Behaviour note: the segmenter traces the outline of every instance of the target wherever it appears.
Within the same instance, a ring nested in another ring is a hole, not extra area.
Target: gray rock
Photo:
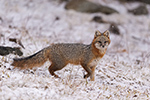
[[[128,12],[133,13],[135,15],[147,15],[148,14],[148,10],[146,6],[147,5],[140,5],[140,6],[134,9],[130,10],[128,10]]]
[[[92,20],[93,21],[99,23],[110,23],[108,21],[102,20],[104,19],[100,16],[94,16]]]
[[[136,1],[148,4],[150,4],[150,0],[120,0],[118,1],[125,2],[131,2]]]
[[[97,4],[86,0],[72,0],[66,4],[65,8],[67,9],[71,9],[81,12],[94,13],[99,12],[107,14],[118,13],[118,11],[116,11],[116,10],[109,7]]]
[[[20,48],[14,47],[15,48],[9,47],[0,46],[0,55],[5,56],[12,53],[13,54],[15,54],[21,56],[23,55],[22,50],[21,52]]]
[[[120,35],[120,31],[117,24],[113,23],[112,22],[109,28],[109,31],[117,35]]]

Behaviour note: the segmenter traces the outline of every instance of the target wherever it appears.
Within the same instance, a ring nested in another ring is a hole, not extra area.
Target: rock
[[[94,16],[92,20],[93,21],[97,22],[98,23],[109,23],[107,21],[103,20],[101,16]]]
[[[140,5],[140,6],[134,9],[130,10],[128,10],[128,12],[133,13],[135,15],[147,15],[148,14],[148,10],[146,6],[147,5]]]
[[[136,1],[148,4],[150,4],[150,0],[120,0],[118,1],[125,2],[131,2]]]
[[[3,18],[1,16],[0,19],[0,25],[3,21]]]
[[[150,4],[150,0],[138,0],[138,1],[148,4]]]
[[[106,14],[118,13],[119,12],[109,7],[97,4],[86,0],[72,0],[66,4],[65,8],[69,10],[70,9],[71,9],[81,12],[93,13],[100,12]]]
[[[107,23],[105,24],[110,24],[109,31],[117,35],[120,35],[120,31],[117,24],[113,22],[103,20],[101,16],[97,16],[93,17],[92,21],[94,21],[98,23],[105,23],[103,24]]]
[[[5,56],[12,53],[13,54],[15,54],[21,56],[23,55],[22,50],[21,52],[20,48],[14,47],[15,48],[10,47],[6,47],[0,46],[0,55]]]
[[[64,2],[68,2],[70,0],[59,0],[60,3]]]
[[[113,23],[112,23],[109,28],[109,31],[117,35],[120,35],[120,31],[117,24]]]

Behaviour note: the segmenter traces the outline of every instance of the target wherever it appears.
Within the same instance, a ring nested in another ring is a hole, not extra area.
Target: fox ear
[[[95,36],[93,37],[97,38],[96,37],[101,35],[101,32],[97,30],[95,32]]]
[[[107,30],[102,34],[108,37],[109,39],[109,35],[111,33]]]

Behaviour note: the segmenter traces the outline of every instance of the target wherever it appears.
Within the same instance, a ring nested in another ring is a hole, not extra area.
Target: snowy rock
[[[146,6],[147,5],[140,5],[140,6],[134,9],[130,10],[128,10],[129,12],[134,14],[135,15],[148,15],[148,10]]]
[[[71,9],[81,12],[93,13],[100,12],[106,14],[118,13],[116,10],[109,7],[98,4],[85,0],[72,0],[66,4],[65,8],[67,9]]]

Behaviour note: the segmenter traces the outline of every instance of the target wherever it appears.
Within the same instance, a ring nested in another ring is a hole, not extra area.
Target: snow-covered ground
[[[8,55],[4,57],[0,55],[0,100],[84,100],[96,100],[109,99],[113,100],[119,99],[123,100],[134,99],[150,99],[150,14],[146,16],[135,16],[127,12],[127,10],[136,7],[140,3],[120,3],[115,0],[110,2],[110,0],[92,0],[95,2],[110,6],[114,8],[120,12],[120,14],[105,15],[100,13],[94,14],[89,14],[76,12],[71,10],[67,11],[64,8],[65,3],[59,3],[58,0],[0,0],[0,45],[3,46],[19,47],[19,45],[15,43],[9,41],[9,38],[15,38],[20,39],[25,48],[26,49],[21,49],[24,53],[23,57],[33,54],[41,49],[54,43],[83,43],[88,44],[92,41],[94,34],[95,30],[99,30],[102,32],[109,28],[109,24],[101,24],[91,21],[94,16],[97,15],[102,16],[104,20],[110,21],[119,24],[119,27],[121,35],[115,35],[111,32],[111,43],[106,54],[97,66],[96,71],[96,78],[94,82],[88,80],[82,79],[85,72],[81,66],[68,65],[63,69],[56,73],[62,78],[58,79],[50,75],[47,69],[51,63],[47,62],[41,67],[30,70],[23,70],[13,69],[13,66],[9,65],[12,63],[12,58],[19,57],[12,54]],[[147,7],[150,12],[150,5],[147,5]]]

